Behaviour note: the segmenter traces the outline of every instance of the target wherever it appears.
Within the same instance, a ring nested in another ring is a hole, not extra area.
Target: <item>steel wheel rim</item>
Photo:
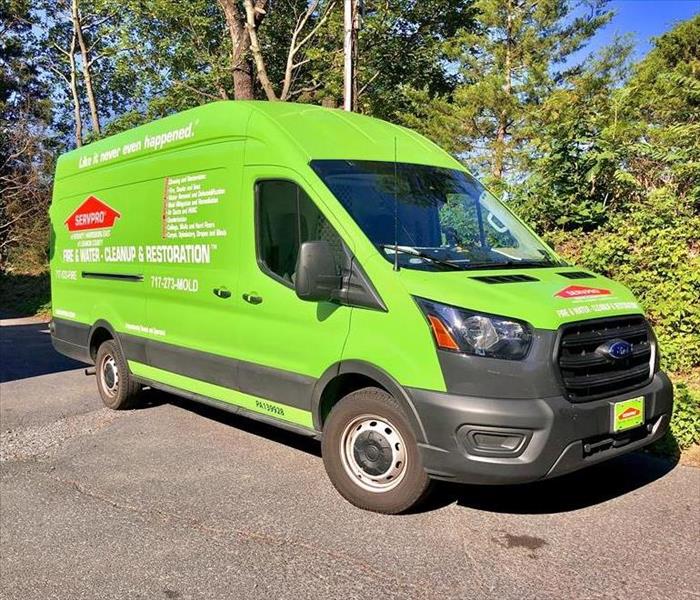
[[[100,367],[100,375],[102,386],[108,395],[112,397],[116,395],[118,391],[119,381],[119,374],[115,358],[110,354],[106,354],[103,358]]]
[[[399,431],[388,419],[374,415],[362,415],[352,420],[344,429],[340,442],[340,451],[342,463],[346,473],[356,485],[367,491],[378,493],[385,493],[397,487],[403,479],[406,472],[407,456],[405,443]]]

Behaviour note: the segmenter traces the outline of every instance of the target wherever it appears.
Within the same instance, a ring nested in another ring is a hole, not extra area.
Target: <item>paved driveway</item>
[[[492,488],[442,486],[423,512],[394,518],[359,511],[340,498],[325,477],[318,443],[164,394],[151,392],[143,409],[118,413],[102,408],[92,378],[51,352],[45,326],[0,327],[0,347],[4,382],[0,387],[0,599],[177,598],[468,598],[696,598],[700,589],[700,471],[636,454],[557,480],[529,486]]]

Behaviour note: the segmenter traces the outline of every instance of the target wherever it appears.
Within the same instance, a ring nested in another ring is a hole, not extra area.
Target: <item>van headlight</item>
[[[421,298],[416,298],[430,325],[438,348],[445,350],[492,358],[518,360],[525,357],[530,347],[532,339],[532,330],[526,322],[462,309]]]

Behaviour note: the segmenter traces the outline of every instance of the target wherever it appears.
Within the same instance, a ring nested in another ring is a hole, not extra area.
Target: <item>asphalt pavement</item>
[[[92,377],[86,377],[79,365],[52,352],[45,324],[0,328],[0,599],[30,599],[343,598],[383,598],[438,599],[700,598],[700,469],[679,466],[639,452],[550,482],[514,487],[440,486],[427,506],[413,514],[391,517],[360,511],[341,499],[326,478],[317,442],[166,394],[148,391],[142,409],[112,412],[102,406]]]

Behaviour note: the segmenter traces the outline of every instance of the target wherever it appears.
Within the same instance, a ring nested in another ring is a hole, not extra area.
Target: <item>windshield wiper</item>
[[[509,261],[489,262],[475,262],[467,263],[464,268],[467,269],[483,269],[516,268],[532,268],[541,267],[556,266],[556,262],[549,260],[507,260]]]
[[[388,249],[398,251],[398,252],[415,256],[431,261],[433,263],[441,265],[458,270],[464,270],[461,266],[455,263],[437,258],[421,251],[413,247],[400,245],[397,246],[392,244],[380,244],[382,243],[376,245],[383,249]]]

